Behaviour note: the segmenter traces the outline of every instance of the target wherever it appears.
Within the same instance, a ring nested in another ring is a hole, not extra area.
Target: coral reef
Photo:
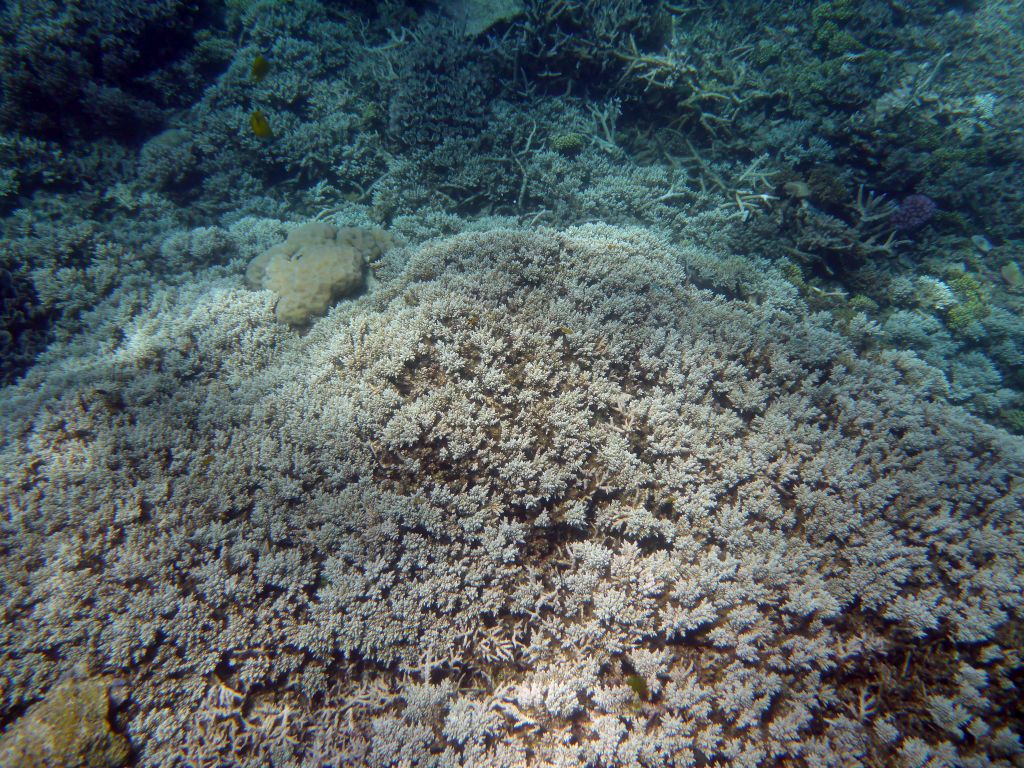
[[[141,768],[255,766],[763,766],[767,768],[1020,768],[1024,461],[1024,133],[1023,4],[998,0],[734,0],[727,4],[624,0],[198,0],[21,0],[0,8],[0,593],[0,723],[11,737],[82,668],[123,679],[128,702],[115,713]]]
[[[63,663],[87,662],[126,677],[135,704],[126,724],[144,766],[232,759],[288,765],[557,765],[770,764],[782,757],[818,765],[910,765],[922,755],[983,766],[1020,750],[1014,703],[1022,609],[1022,443],[921,389],[913,360],[896,354],[873,363],[793,301],[793,289],[758,305],[693,285],[687,274],[712,270],[702,247],[675,247],[643,230],[590,226],[561,232],[492,231],[435,241],[404,254],[405,271],[296,336],[277,326],[270,298],[222,277],[153,297],[108,350],[71,346],[35,368],[8,399],[0,500],[6,508],[4,578],[10,622],[1,629],[7,709],[53,680]],[[80,371],[55,390],[44,385],[57,365]],[[47,656],[33,651],[40,636],[50,638]]]
[[[8,384],[17,379],[34,361],[36,354],[44,349],[49,340],[46,313],[39,307],[30,281],[25,275],[6,270],[0,264],[0,373],[0,384]]]
[[[147,86],[145,78],[164,68],[169,83],[171,66],[182,54],[183,44],[191,38],[198,17],[203,11],[202,4],[171,1],[161,3],[125,2],[101,3],[88,0],[72,4],[43,0],[5,5],[0,20],[6,44],[0,50],[0,91],[3,95],[0,124],[5,129],[17,127],[39,137],[95,136],[109,131],[136,131],[139,123],[156,123],[163,100],[173,97],[174,90],[160,91]]]

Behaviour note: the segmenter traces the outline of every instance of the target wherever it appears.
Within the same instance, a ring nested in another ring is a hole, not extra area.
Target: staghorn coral
[[[225,759],[290,765],[776,765],[782,757],[817,765],[887,765],[932,756],[981,764],[1009,753],[1022,725],[1012,703],[1022,612],[1021,442],[936,398],[921,397],[895,365],[861,359],[815,315],[727,298],[687,282],[690,261],[709,269],[706,253],[635,230],[589,225],[564,232],[493,231],[438,240],[404,253],[407,269],[372,293],[335,310],[300,338],[277,325],[270,297],[220,279],[158,292],[131,318],[112,310],[124,332],[110,349],[82,343],[45,360],[6,398],[0,500],[5,505],[3,583],[11,621],[0,627],[5,713],[52,686],[62,667],[83,660],[126,677],[134,702],[126,722],[141,765],[214,764]],[[937,731],[932,722],[950,712],[963,729]],[[639,698],[629,680],[641,674],[648,694]]]
[[[438,25],[423,28],[423,38],[410,44],[399,61],[398,84],[388,103],[388,135],[398,146],[422,149],[432,147],[451,137],[469,138],[477,134],[486,125],[495,100],[494,94],[499,93],[502,71],[493,57],[483,55],[477,46],[463,39],[455,28]]]

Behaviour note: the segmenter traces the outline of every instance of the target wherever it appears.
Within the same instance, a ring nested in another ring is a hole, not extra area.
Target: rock
[[[976,234],[971,237],[972,244],[981,254],[989,254],[993,249],[993,245],[984,235]]]
[[[1016,261],[1011,261],[1001,267],[1000,273],[1009,288],[1016,290],[1024,287],[1024,274]]]
[[[523,3],[519,0],[447,0],[443,5],[445,10],[451,17],[464,24],[466,35],[474,37],[485,31],[498,22],[511,19],[523,12]]]
[[[0,764],[6,768],[117,768],[127,763],[131,750],[128,739],[112,730],[109,722],[111,678],[99,677],[66,680],[53,688],[42,701],[35,704],[19,719],[9,726],[0,739]]]

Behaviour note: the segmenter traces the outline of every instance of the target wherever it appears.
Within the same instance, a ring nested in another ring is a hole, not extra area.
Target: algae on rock
[[[35,704],[0,736],[0,764],[8,768],[116,768],[125,764],[132,752],[128,738],[113,731],[109,721],[111,679],[102,677],[67,680],[56,685],[43,700]]]

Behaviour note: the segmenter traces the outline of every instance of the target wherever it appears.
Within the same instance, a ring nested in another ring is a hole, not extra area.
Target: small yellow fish
[[[641,701],[649,701],[649,689],[645,679],[641,676],[637,674],[631,674],[626,677],[626,683],[634,692]]]
[[[270,71],[270,62],[260,54],[257,54],[252,63],[250,71],[251,76],[254,81],[259,82],[263,80]]]
[[[265,140],[272,139],[274,135],[267,117],[261,110],[254,110],[250,116],[250,123],[253,133],[259,138]]]

